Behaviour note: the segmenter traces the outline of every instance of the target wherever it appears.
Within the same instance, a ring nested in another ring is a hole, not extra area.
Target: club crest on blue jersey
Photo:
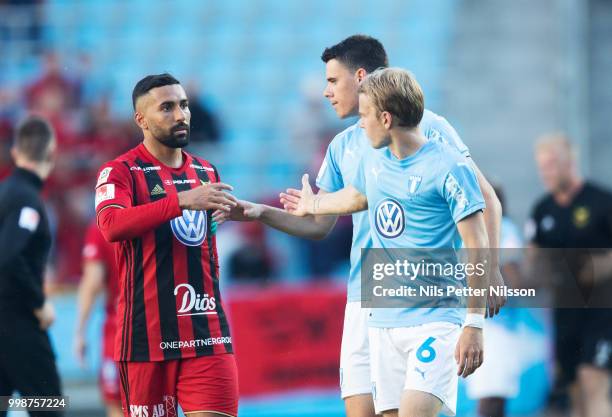
[[[183,210],[182,216],[172,219],[170,223],[173,233],[178,240],[185,245],[190,246],[201,246],[206,237],[207,227],[207,216],[206,211],[194,210]]]
[[[393,239],[401,235],[405,226],[405,222],[404,211],[400,203],[393,199],[387,198],[380,202],[376,208],[375,213],[375,225],[378,233],[385,238]]]
[[[409,192],[410,194],[414,194],[417,190],[422,180],[422,177],[413,175],[412,174],[409,178]]]

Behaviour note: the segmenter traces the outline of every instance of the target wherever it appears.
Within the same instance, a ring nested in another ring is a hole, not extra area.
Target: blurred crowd
[[[72,285],[78,283],[81,271],[81,249],[86,226],[93,216],[93,189],[96,173],[100,165],[136,145],[141,140],[139,131],[129,116],[116,118],[111,111],[108,89],[98,84],[90,77],[91,61],[85,53],[77,59],[78,67],[65,71],[58,55],[50,51],[43,55],[40,73],[28,83],[17,88],[7,85],[0,86],[0,181],[11,171],[10,149],[15,127],[24,114],[33,113],[42,115],[50,120],[56,132],[58,142],[57,167],[44,190],[55,238],[51,259],[53,267],[49,274],[51,283]],[[192,124],[199,126],[191,136],[192,143],[217,142],[221,136],[220,126],[214,114],[195,98],[190,106],[193,116]],[[198,87],[191,85],[191,91]]]

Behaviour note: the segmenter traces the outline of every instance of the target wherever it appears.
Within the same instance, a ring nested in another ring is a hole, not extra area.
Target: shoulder
[[[339,133],[334,137],[330,143],[329,148],[334,149],[342,148],[346,146],[350,143],[359,140],[364,133],[359,126],[359,120]]]
[[[427,143],[430,147],[429,152],[431,156],[437,159],[437,165],[441,171],[448,171],[457,166],[466,166],[471,168],[471,165],[464,155],[460,153],[457,149],[442,141],[432,141]]]
[[[603,199],[608,202],[612,200],[612,192],[608,189],[598,184],[591,181],[587,181],[584,185],[584,188],[588,195],[592,196],[598,199]]]
[[[190,168],[194,169],[198,171],[205,171],[209,173],[213,173],[218,182],[219,178],[219,174],[217,168],[211,163],[207,160],[194,155],[188,154],[191,159],[190,164]]]
[[[138,169],[136,162],[137,157],[135,153],[135,149],[133,149],[103,164],[98,171],[96,186],[97,187],[104,184],[109,181],[110,178],[117,178],[117,176],[130,176],[130,171]]]
[[[532,216],[537,218],[542,216],[545,212],[549,210],[554,203],[553,198],[551,194],[545,194],[538,199],[535,203],[532,210]]]
[[[0,184],[0,192],[2,195],[2,204],[1,205],[7,209],[12,209],[24,206],[30,206],[39,209],[43,206],[38,191],[33,186],[26,182],[16,180],[15,177],[9,177]]]

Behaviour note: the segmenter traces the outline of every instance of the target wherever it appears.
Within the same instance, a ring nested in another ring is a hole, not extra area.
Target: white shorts
[[[341,348],[340,365],[340,381],[341,395],[343,399],[351,396],[363,394],[371,394],[370,360],[370,356],[368,336],[368,323],[369,309],[361,307],[361,301],[355,302],[348,302],[345,309],[345,313]]]
[[[372,390],[376,414],[399,408],[401,396],[404,390],[414,390],[429,393],[441,400],[444,414],[454,416],[456,412],[457,393],[458,385],[457,366],[454,356],[456,347],[462,328],[456,324],[445,322],[433,322],[418,326],[391,328],[369,328],[371,353]]]
[[[479,399],[493,397],[512,398],[518,395],[520,385],[521,363],[519,355],[523,348],[519,344],[521,336],[497,323],[494,319],[486,321],[484,330],[485,334],[484,343],[484,362],[475,372],[467,378],[467,393],[470,398]]]

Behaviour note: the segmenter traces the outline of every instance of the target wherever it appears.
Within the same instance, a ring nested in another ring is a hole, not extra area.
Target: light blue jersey
[[[328,148],[316,180],[316,185],[321,189],[328,192],[338,191],[353,182],[362,155],[373,150],[364,130],[359,127],[359,121],[334,137]],[[369,220],[366,212],[352,214],[353,226],[353,232],[350,259],[350,270],[347,293],[347,302],[361,301],[360,261],[362,248],[372,247]],[[469,151],[453,127],[442,117],[426,109],[420,124],[421,131],[428,139],[449,143],[465,156],[469,156]]]
[[[356,189],[368,198],[368,214],[371,226],[372,247],[390,249],[414,248],[431,249],[460,249],[463,243],[455,224],[469,215],[484,208],[485,204],[475,173],[470,164],[456,149],[441,141],[430,140],[410,156],[399,161],[388,148],[367,154],[361,161],[352,184]],[[372,308],[369,325],[376,327],[397,327],[410,326],[437,321],[444,321],[461,324],[465,313],[463,308]],[[437,285],[444,288],[457,285],[454,276],[427,279],[418,276],[415,285]],[[444,306],[460,305],[462,301],[455,297],[445,297]]]

